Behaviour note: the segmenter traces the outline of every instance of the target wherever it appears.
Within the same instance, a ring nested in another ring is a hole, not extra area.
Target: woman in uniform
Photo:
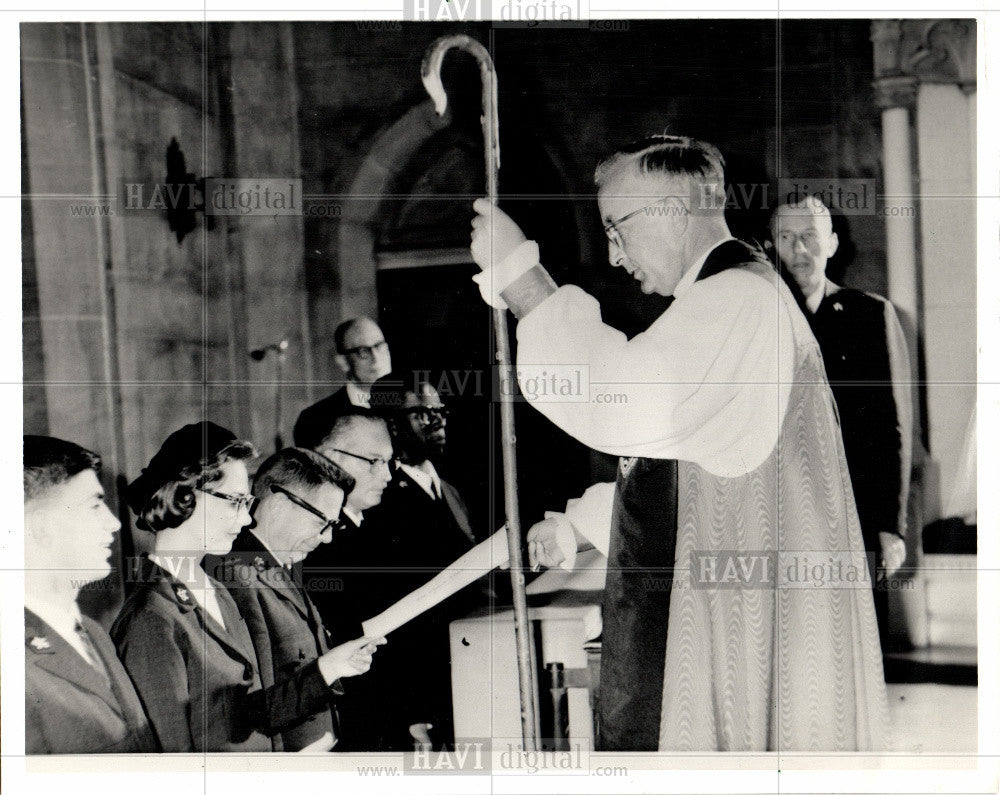
[[[272,751],[271,736],[296,726],[317,711],[329,709],[339,679],[367,672],[375,646],[365,638],[338,647],[266,690],[262,687],[250,634],[226,588],[207,574],[201,565],[206,554],[226,554],[241,529],[252,522],[247,461],[257,455],[252,445],[216,424],[205,422],[189,425],[171,435],[126,493],[139,527],[155,534],[154,550],[133,569],[138,581],[114,624],[111,633],[120,657],[135,683],[164,751]]]

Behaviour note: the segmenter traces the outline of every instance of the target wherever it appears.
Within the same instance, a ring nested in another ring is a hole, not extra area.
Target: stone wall
[[[592,168],[614,145],[654,131],[702,136],[723,148],[733,180],[773,185],[778,176],[879,177],[878,113],[871,99],[871,45],[866,21],[632,21],[625,31],[415,24],[375,31],[350,23],[27,24],[22,27],[23,113],[26,210],[24,221],[25,430],[68,437],[105,454],[112,491],[116,477],[133,479],[168,433],[205,415],[270,449],[274,433],[274,358],[254,363],[246,352],[287,338],[281,431],[286,442],[299,409],[329,392],[341,376],[333,361],[332,330],[342,319],[360,313],[383,314],[386,297],[377,294],[373,248],[391,216],[381,195],[378,212],[357,212],[358,197],[347,196],[363,169],[385,169],[388,184],[411,165],[392,161],[392,127],[425,99],[418,68],[427,45],[442,33],[464,31],[491,47],[498,67],[502,160],[501,187],[511,211],[542,244],[543,257],[561,281],[581,283],[600,297],[607,319],[632,334],[661,311],[663,301],[643,296],[623,272],[606,266],[606,245],[593,199]],[[176,137],[195,176],[303,178],[303,192],[327,208],[322,215],[215,218],[212,230],[199,214],[196,228],[179,243],[161,211],[114,212],[122,181],[163,182],[166,147]],[[857,216],[841,227],[843,282],[885,292],[884,229],[879,217]],[[566,479],[543,495],[551,508],[603,470],[541,420],[522,438],[522,457],[550,470],[553,450],[566,459]],[[449,55],[444,77],[455,106],[451,120],[472,141],[478,136],[478,76],[470,59]],[[737,233],[763,239],[770,207],[757,205],[730,218]],[[490,367],[487,312],[466,333],[482,336],[483,368]],[[69,205],[108,206],[111,214],[73,215]],[[370,159],[377,142],[384,160]]]

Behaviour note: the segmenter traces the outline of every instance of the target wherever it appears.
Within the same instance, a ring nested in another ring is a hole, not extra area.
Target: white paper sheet
[[[403,598],[375,617],[362,623],[365,637],[383,637],[491,571],[508,560],[507,530],[503,528],[467,552],[428,582]]]

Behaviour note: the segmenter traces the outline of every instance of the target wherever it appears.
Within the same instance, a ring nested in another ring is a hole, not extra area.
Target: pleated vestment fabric
[[[829,582],[809,588],[787,587],[785,571],[772,571],[771,583],[704,587],[691,563],[717,551],[720,563],[743,552],[747,561],[771,553],[779,568],[798,561],[861,560],[864,548],[835,407],[817,344],[785,286],[776,280],[782,303],[791,316],[795,351],[794,381],[777,445],[767,460],[752,472],[736,478],[716,477],[690,461],[678,461],[676,569],[669,610],[659,736],[660,751],[867,751],[882,748],[888,712],[881,657],[870,583]],[[751,265],[764,278],[775,279],[773,272]]]

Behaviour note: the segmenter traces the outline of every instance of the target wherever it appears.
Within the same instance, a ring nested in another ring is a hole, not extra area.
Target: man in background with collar
[[[25,587],[25,750],[27,754],[136,753],[159,751],[159,745],[133,685],[121,663],[104,628],[79,611],[75,598],[86,583],[104,579],[110,572],[110,548],[121,523],[104,504],[104,493],[97,476],[101,466],[100,456],[70,442],[43,436],[24,436]]]
[[[332,638],[304,587],[299,563],[314,549],[329,542],[341,525],[339,518],[345,495],[355,486],[352,478],[328,459],[312,451],[286,447],[263,462],[254,477],[253,494],[257,500],[252,527],[244,527],[229,553],[211,564],[215,577],[226,585],[250,631],[264,689],[289,678],[299,669],[333,648]],[[297,726],[274,737],[275,751],[328,750],[341,740],[336,708],[332,702],[329,710],[313,714]],[[344,687],[339,680],[331,687],[335,696],[343,696]]]
[[[368,409],[371,384],[391,370],[391,353],[382,331],[376,322],[364,315],[341,323],[334,332],[337,364],[346,375],[346,380],[343,386],[332,394],[301,412],[292,431],[295,446],[314,450],[329,432],[334,420],[355,408]]]
[[[821,349],[828,380],[837,403],[846,455],[871,573],[876,612],[883,649],[888,645],[888,591],[885,580],[902,564],[905,556],[906,511],[911,470],[912,432],[911,372],[904,334],[892,304],[882,296],[836,285],[826,275],[828,261],[837,251],[839,240],[833,229],[829,209],[816,197],[809,196],[801,201],[776,207],[770,224],[773,240],[785,277],[799,292],[804,311]]]

